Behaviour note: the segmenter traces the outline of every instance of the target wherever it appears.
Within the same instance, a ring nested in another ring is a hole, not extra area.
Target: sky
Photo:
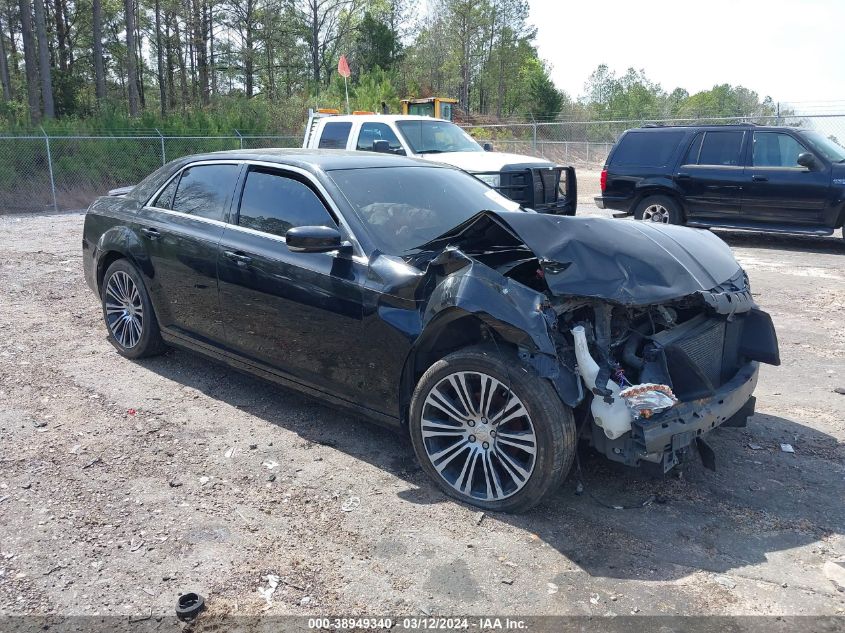
[[[724,83],[742,85],[776,101],[803,104],[815,111],[831,108],[845,109],[845,0],[708,0],[696,3],[690,0],[530,0],[530,21],[538,28],[537,43],[539,55],[553,65],[551,76],[557,86],[573,97],[582,96],[588,75],[600,64],[606,64],[619,75],[629,68],[644,69],[647,77],[668,92],[679,86],[693,93]]]

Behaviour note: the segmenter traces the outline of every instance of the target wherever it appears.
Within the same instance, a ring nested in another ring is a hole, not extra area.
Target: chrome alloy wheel
[[[427,457],[440,475],[452,488],[466,496],[486,501],[495,501],[507,498],[519,492],[530,479],[536,460],[537,440],[533,424],[529,414],[522,402],[510,388],[487,374],[471,371],[459,371],[444,377],[431,389],[424,402],[421,418],[421,433]]]
[[[645,208],[642,215],[642,221],[647,221],[668,224],[670,216],[668,209],[659,203],[654,203]]]
[[[130,349],[136,346],[140,340],[143,329],[143,303],[139,292],[133,280],[126,272],[119,270],[110,276],[106,287],[105,296],[106,318],[109,329],[117,342],[126,349]]]

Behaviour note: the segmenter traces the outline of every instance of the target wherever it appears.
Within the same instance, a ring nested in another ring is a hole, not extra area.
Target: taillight
[[[607,171],[608,170],[604,169],[601,171],[600,180],[600,188],[603,193],[606,190],[607,182]]]

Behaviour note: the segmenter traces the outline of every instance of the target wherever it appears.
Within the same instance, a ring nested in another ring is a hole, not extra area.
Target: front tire
[[[493,348],[473,347],[454,352],[431,366],[419,380],[411,402],[409,428],[413,446],[422,468],[445,493],[461,501],[490,511],[521,512],[535,506],[560,486],[571,468],[576,448],[576,431],[571,410],[563,404],[549,381],[540,377],[513,354],[504,354]]]
[[[104,275],[101,290],[101,299],[104,320],[107,328],[109,340],[122,356],[132,359],[136,359],[161,354],[166,350],[149,296],[142,279],[135,267],[125,259],[118,259],[109,266]]]
[[[641,221],[668,224],[683,224],[683,213],[680,204],[675,200],[669,196],[657,195],[647,196],[647,197],[640,201],[635,210],[634,214],[634,218]]]

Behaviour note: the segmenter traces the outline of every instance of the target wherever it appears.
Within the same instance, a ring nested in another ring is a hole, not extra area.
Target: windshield
[[[805,131],[801,133],[810,143],[816,151],[829,161],[834,162],[845,162],[845,149],[833,140],[816,131]]]
[[[426,154],[450,152],[484,152],[483,148],[459,127],[452,123],[435,119],[429,120],[405,120],[396,122],[398,127],[414,154]]]
[[[401,255],[415,249],[468,219],[480,211],[489,210],[499,212],[519,210],[519,206],[472,176],[458,170],[436,167],[417,166],[334,170],[327,172],[347,199],[372,236],[378,249],[386,254]]]

